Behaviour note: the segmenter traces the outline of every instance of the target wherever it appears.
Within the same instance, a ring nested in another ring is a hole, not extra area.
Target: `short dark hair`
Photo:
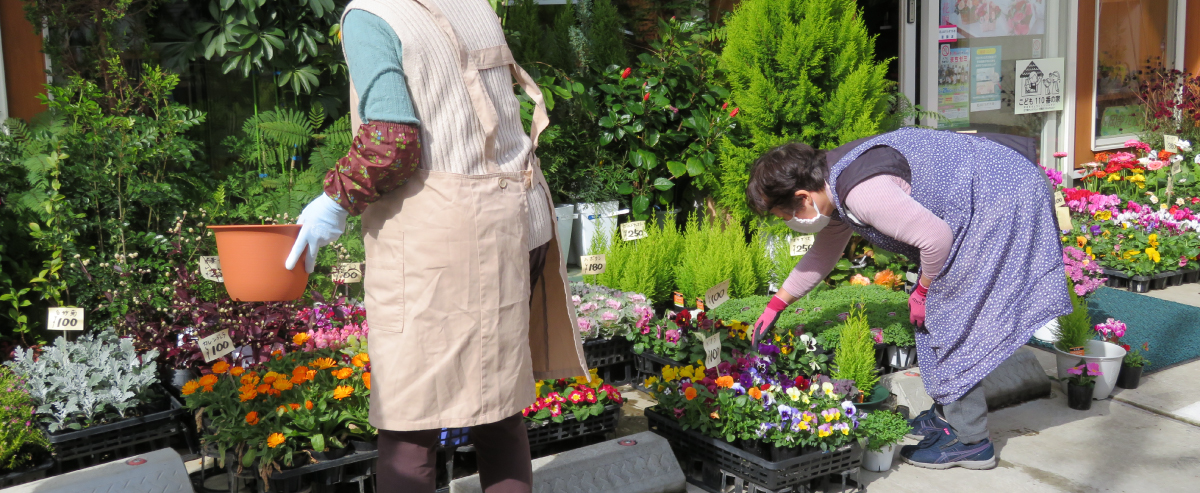
[[[751,208],[759,214],[766,214],[776,206],[792,207],[797,190],[816,192],[824,189],[827,172],[826,152],[797,141],[776,147],[766,152],[753,163],[746,192],[747,199]]]

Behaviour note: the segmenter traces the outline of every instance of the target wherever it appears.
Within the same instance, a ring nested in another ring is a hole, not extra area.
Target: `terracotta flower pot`
[[[288,301],[300,298],[304,292],[309,278],[304,266],[306,253],[302,254],[293,271],[286,270],[284,264],[300,231],[301,225],[235,225],[231,226],[208,226],[215,234],[224,284],[231,298],[237,301]]]

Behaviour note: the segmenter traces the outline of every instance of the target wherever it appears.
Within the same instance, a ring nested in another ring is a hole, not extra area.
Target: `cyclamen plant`
[[[1101,335],[1103,340],[1114,344],[1121,345],[1119,339],[1125,335],[1127,327],[1124,322],[1109,317],[1105,322],[1095,326],[1095,330]]]
[[[578,328],[582,339],[608,339],[618,336],[628,336],[636,330],[643,330],[649,327],[653,314],[653,310],[646,296],[638,293],[626,292],[601,286],[582,283],[572,283],[572,300],[576,308]]]
[[[1144,342],[1142,345],[1142,349],[1132,348],[1128,345],[1121,345],[1127,352],[1123,360],[1123,362],[1126,366],[1138,368],[1151,364],[1151,361],[1144,357],[1143,352],[1149,352],[1148,342]]]

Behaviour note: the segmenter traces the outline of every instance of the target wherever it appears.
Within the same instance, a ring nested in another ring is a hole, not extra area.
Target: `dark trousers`
[[[499,422],[475,426],[470,429],[470,437],[476,450],[480,479],[485,493],[529,493],[532,489],[532,470],[527,431],[522,414],[518,413]],[[381,492],[410,493],[433,493],[436,488],[436,453],[440,430],[403,431],[379,430],[378,449],[379,454],[377,483]],[[530,287],[532,292],[540,279],[550,244],[546,243],[530,251]]]

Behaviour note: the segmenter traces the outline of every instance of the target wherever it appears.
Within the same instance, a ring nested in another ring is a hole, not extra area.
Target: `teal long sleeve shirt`
[[[402,48],[400,40],[389,24],[374,14],[356,9],[350,11],[345,17],[342,29],[342,40],[350,74],[359,97],[358,110],[363,123],[377,121],[419,125],[405,78],[402,63]]]

